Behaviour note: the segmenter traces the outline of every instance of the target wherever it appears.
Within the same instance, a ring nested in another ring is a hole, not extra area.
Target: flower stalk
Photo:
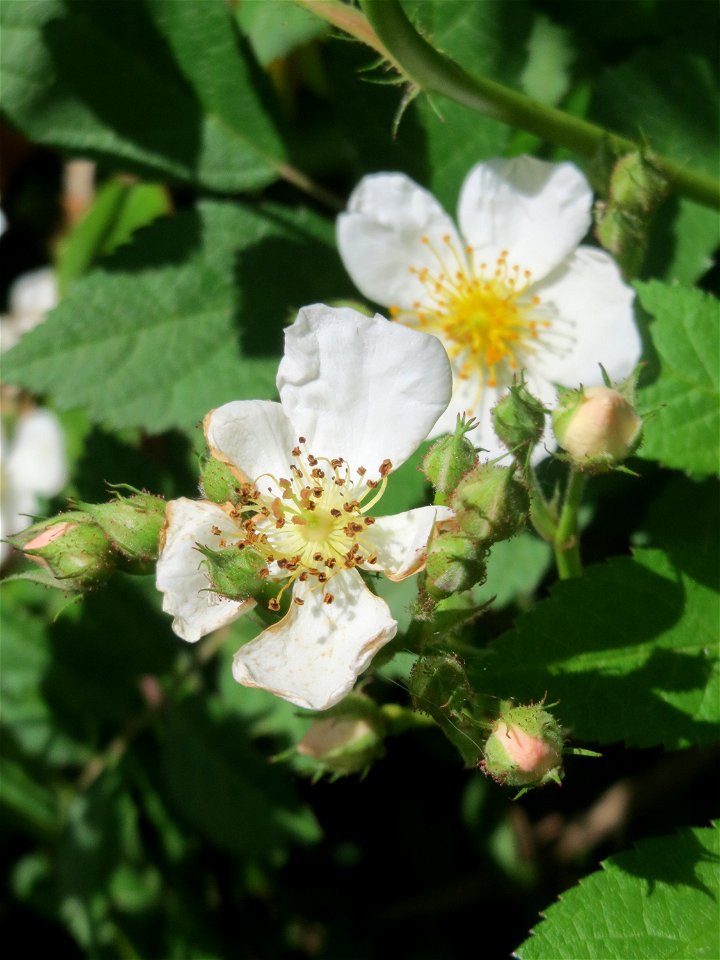
[[[432,46],[416,31],[397,0],[362,0],[362,8],[381,44],[389,51],[390,57],[411,84],[426,93],[438,93],[513,127],[520,128],[545,140],[589,156],[596,155],[602,148],[617,156],[640,150],[637,143],[597,125],[570,115],[558,109],[539,103],[527,96],[486,78],[472,75]],[[653,164],[677,193],[713,209],[720,209],[720,184],[714,177],[689,169],[668,159],[652,154]]]
[[[556,564],[560,579],[568,579],[582,575],[582,569],[578,531],[578,513],[584,486],[584,475],[574,467],[570,469],[566,490],[565,498],[554,537],[553,546]]]

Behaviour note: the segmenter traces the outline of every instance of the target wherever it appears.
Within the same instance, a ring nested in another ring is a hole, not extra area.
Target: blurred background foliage
[[[432,725],[391,737],[367,776],[312,782],[294,748],[309,726],[298,708],[231,680],[231,655],[258,627],[247,618],[192,648],[174,638],[151,577],[120,577],[77,603],[22,581],[5,583],[2,598],[2,741],[0,846],[6,866],[2,915],[8,943],[21,942],[25,951],[97,958],[454,958],[477,952],[502,958],[523,942],[542,910],[604,858],[647,838],[706,823],[717,810],[714,776],[717,709],[707,698],[702,649],[715,641],[717,495],[711,451],[699,435],[678,447],[685,423],[671,414],[631,466],[640,477],[614,473],[591,482],[583,515],[587,579],[554,587],[549,546],[529,531],[493,549],[487,581],[471,602],[491,605],[457,641],[461,654],[502,638],[470,665],[475,688],[499,696],[538,698],[549,675],[578,740],[602,748],[601,759],[571,758],[562,790],[550,787],[517,801],[461,761],[455,748]],[[400,169],[433,191],[451,212],[468,169],[480,159],[524,153],[582,163],[601,196],[606,184],[601,165],[441,98],[416,97],[393,130],[403,92],[370,50],[287,0],[132,0],[11,0],[2,7],[2,204],[9,226],[0,239],[0,296],[22,272],[53,262],[62,298],[52,316],[3,361],[3,380],[28,389],[59,411],[68,440],[72,479],[47,512],[61,508],[66,497],[105,500],[105,482],[125,481],[168,497],[196,496],[202,414],[231,399],[272,396],[283,327],[302,304],[357,299],[334,246],[334,217],[363,173]],[[468,69],[639,140],[693,169],[717,172],[717,7],[709,1],[409,0],[402,5],[427,39]],[[717,212],[671,195],[653,222],[642,278],[715,290]],[[402,634],[366,689],[379,703],[404,702],[413,657]],[[399,472],[383,505],[391,513],[420,503],[426,495],[417,456]],[[582,673],[560,648],[573,630],[583,651],[611,644],[625,652],[612,677],[587,660]],[[404,632],[409,626],[415,583],[381,588]],[[93,193],[79,201],[67,179],[70,159],[93,161]],[[639,289],[645,327],[668,311],[667,296],[648,283]],[[678,861],[706,862],[705,835],[684,834]],[[685,889],[652,847],[641,848],[659,879]],[[629,594],[617,632],[596,634],[605,609],[611,631],[621,591]],[[561,473],[548,460],[542,473],[549,488]],[[560,956],[532,941],[525,956]],[[648,619],[654,591],[668,601]],[[690,594],[695,623],[678,612]]]

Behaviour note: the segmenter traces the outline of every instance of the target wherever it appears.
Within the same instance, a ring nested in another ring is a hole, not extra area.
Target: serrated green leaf
[[[605,743],[617,741],[640,747],[663,743],[669,750],[717,739],[718,704],[720,700],[717,635],[720,606],[715,589],[698,582],[659,550],[638,550],[634,559],[621,557],[587,569],[582,577],[555,584],[549,597],[519,619],[515,628],[502,635],[490,648],[490,656],[473,669],[473,688],[501,697],[511,697],[523,702],[541,699],[546,693],[549,701],[559,701],[557,715],[578,739]]]
[[[641,841],[634,850],[612,857],[602,864],[602,868],[568,891],[546,911],[545,918],[514,954],[519,960],[634,960],[712,960],[718,956],[718,899],[720,895],[720,832],[715,828],[694,828],[674,836]]]
[[[2,5],[2,106],[11,120],[35,141],[82,154],[100,157],[117,168],[196,183],[220,191],[239,191],[259,188],[275,180],[286,153],[269,110],[268,87],[239,35],[229,6],[221,0],[206,0],[202,3],[166,3],[161,0],[135,0],[131,3],[76,2],[66,5],[58,0],[29,0]]]
[[[205,697],[201,700],[186,701],[168,715],[162,729],[162,766],[173,803],[186,819],[221,848],[239,855],[263,859],[290,843],[310,843],[319,839],[319,829],[310,811],[299,802],[287,773],[279,767],[270,767],[264,756],[254,750],[247,740],[243,720],[228,713],[221,701]]]
[[[643,266],[643,277],[662,278],[670,283],[677,283],[689,286],[695,283],[712,268],[714,252],[720,244],[720,225],[717,212],[681,198],[669,197],[661,206],[651,225],[650,244]]]
[[[646,416],[643,441],[638,456],[700,476],[717,473],[720,463],[720,330],[717,299],[696,290],[666,285],[653,281],[636,285],[641,305],[654,319],[650,327],[650,334],[659,358],[659,372],[656,379],[641,391],[639,401]]]
[[[62,241],[59,246],[56,269],[60,291],[64,292],[70,283],[89,270],[95,261],[113,252],[116,248],[129,241],[135,229],[148,224],[161,215],[169,213],[169,199],[165,189],[155,184],[129,183],[118,179],[109,181],[100,188],[87,214]]]
[[[28,335],[4,359],[4,378],[39,392],[49,392],[58,408],[86,407],[92,419],[114,428],[140,426],[154,433],[172,426],[189,427],[198,422],[208,410],[230,400],[273,397],[284,322],[302,305],[323,299],[347,283],[331,241],[332,227],[320,217],[303,210],[288,212],[274,206],[257,209],[229,203],[205,202],[195,211],[157,221],[90,275],[80,279],[44,324]]]

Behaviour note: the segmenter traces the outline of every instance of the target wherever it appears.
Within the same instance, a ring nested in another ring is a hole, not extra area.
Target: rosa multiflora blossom
[[[7,440],[4,433],[0,434],[0,536],[5,537],[19,532],[28,526],[39,507],[40,498],[51,497],[59,493],[67,481],[67,468],[64,433],[56,416],[49,410],[37,408],[20,415],[16,423],[11,439]],[[5,560],[10,551],[9,544],[0,543],[0,562]]]
[[[222,504],[182,499],[168,503],[166,529],[157,568],[157,586],[164,594],[164,609],[174,616],[173,630],[185,640],[195,641],[252,608],[254,601],[224,597],[211,590],[207,567],[197,548],[253,550],[264,558],[266,583],[273,591],[270,608],[279,610],[284,599],[292,597],[286,615],[237,652],[232,668],[237,682],[265,689],[303,707],[321,710],[330,707],[348,692],[378,649],[395,635],[397,625],[384,601],[368,590],[357,569],[382,572],[395,581],[421,570],[436,517],[447,515],[447,508],[425,507],[377,519],[369,512],[384,494],[389,474],[408,458],[444,411],[451,395],[451,374],[445,352],[436,338],[353,311],[316,305],[301,310],[295,323],[286,332],[285,351],[276,380],[281,401],[236,401],[210,412],[204,424],[211,455],[230,466],[238,478],[239,499]]]
[[[615,380],[627,376],[638,362],[641,346],[632,313],[633,292],[622,280],[613,258],[599,249],[578,245],[591,225],[592,191],[583,174],[572,163],[551,164],[527,156],[478,164],[469,172],[459,196],[458,230],[432,195],[402,174],[381,173],[364,177],[350,197],[347,210],[337,221],[340,256],[357,287],[368,298],[389,308],[394,319],[437,336],[448,350],[454,374],[453,400],[432,433],[452,432],[458,413],[474,416],[480,425],[470,438],[495,456],[504,452],[492,431],[491,407],[520,371],[524,371],[528,389],[549,407],[555,399],[554,385],[596,384],[600,363]],[[541,444],[535,458],[544,454]]]

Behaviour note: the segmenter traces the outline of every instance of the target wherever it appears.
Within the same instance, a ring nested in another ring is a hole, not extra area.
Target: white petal
[[[217,548],[219,539],[210,528],[218,526],[223,534],[237,537],[237,529],[220,507],[205,501],[194,501],[183,498],[167,503],[164,540],[156,570],[156,586],[164,594],[162,610],[174,616],[172,628],[177,635],[188,641],[195,642],[205,635],[227,624],[254,606],[254,601],[239,602],[222,598],[211,591],[205,566],[201,564],[203,557],[196,548],[196,543]]]
[[[4,462],[4,470],[8,479],[16,489],[23,490],[32,498],[36,495],[53,496],[59,492],[67,481],[67,466],[64,434],[58,418],[49,410],[37,408],[19,419],[9,452]]]
[[[354,283],[367,298],[383,305],[410,308],[414,301],[423,299],[427,291],[410,271],[410,267],[436,269],[438,262],[431,249],[442,250],[444,236],[450,236],[457,250],[462,249],[454,224],[433,196],[404,175],[383,173],[364,177],[349,198],[347,211],[337,219],[337,236],[340,255]],[[422,236],[429,238],[432,246],[422,243]]]
[[[589,229],[591,222],[592,192],[584,175],[571,163],[549,163],[525,155],[509,160],[496,160],[479,164],[470,172],[462,188],[459,203],[459,224],[466,241],[476,248],[476,259],[493,264],[503,249],[509,252],[509,263],[531,271],[534,280],[538,281],[561,263],[566,256],[576,248]]]
[[[23,274],[12,285],[8,294],[8,301],[10,312],[15,315],[25,315],[43,318],[45,314],[56,306],[58,299],[58,293],[56,277],[53,268],[45,267]]]
[[[416,573],[424,567],[427,553],[427,546],[436,520],[450,519],[453,515],[453,511],[446,507],[426,506],[395,515],[377,518],[367,537],[375,549],[378,561],[374,564],[363,564],[363,569],[380,570],[393,581],[400,581]]]
[[[307,437],[309,451],[317,456],[344,457],[353,469],[363,465],[373,476],[385,458],[396,468],[417,448],[447,405],[451,390],[451,374],[446,352],[438,339],[376,316],[372,319],[349,309],[334,309],[319,304],[301,309],[294,324],[286,330],[285,354],[280,364],[277,381],[283,406],[296,431]]]
[[[337,575],[326,586],[335,598],[332,604],[323,603],[323,591],[298,582],[294,585],[294,595],[304,600],[303,607],[292,603],[285,617],[239,650],[233,661],[234,678],[241,684],[266,690],[304,708],[322,710],[329,708],[349,692],[378,649],[395,636],[397,625],[384,601],[369,592],[357,571],[351,570]]]
[[[291,451],[298,441],[298,436],[294,431],[281,405],[272,401],[234,401],[212,411],[206,416],[204,425],[207,441],[213,456],[237,469],[248,480],[252,482],[267,472],[277,478],[289,476],[289,466],[292,460]]]
[[[534,288],[542,303],[554,305],[558,315],[552,326],[568,336],[566,351],[542,351],[532,363],[532,376],[570,387],[603,383],[598,364],[603,364],[612,380],[619,380],[629,375],[640,359],[642,345],[633,317],[634,291],[623,281],[614,260],[604,251],[582,246],[566,263],[543,283]]]

